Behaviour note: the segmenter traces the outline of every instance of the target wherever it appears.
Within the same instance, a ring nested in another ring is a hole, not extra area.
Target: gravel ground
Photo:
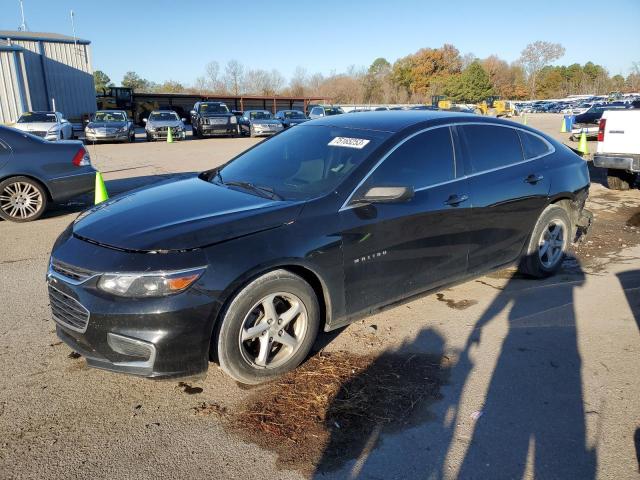
[[[335,425],[325,428],[327,448],[296,462],[282,462],[283,446],[271,444],[258,427],[254,436],[238,433],[223,417],[248,409],[263,390],[242,388],[223,375],[212,363],[206,377],[169,381],[152,381],[90,369],[56,338],[47,299],[44,277],[50,248],[59,233],[85,205],[83,198],[53,211],[40,221],[22,225],[0,222],[0,371],[0,478],[267,478],[606,478],[617,479],[638,478],[638,444],[640,437],[639,329],[640,325],[640,192],[611,192],[601,185],[602,173],[594,171],[589,208],[596,214],[593,232],[566,262],[560,275],[543,281],[526,280],[506,270],[424,296],[369,317],[331,335],[324,335],[317,347],[328,353],[383,359],[428,355],[439,370],[436,390],[414,402],[410,421],[362,422],[338,460],[334,448],[341,443]],[[129,145],[89,146],[94,163],[104,172],[111,195],[178,174],[213,168],[259,140],[252,139],[211,139],[170,144],[141,142]],[[575,146],[560,130],[560,115],[528,115],[528,124],[548,132]],[[340,399],[313,404],[319,418],[330,418]],[[377,369],[364,366],[342,388],[378,376]],[[384,402],[372,397],[374,412],[384,412]],[[304,449],[306,444],[298,442],[292,449]],[[261,397],[273,398],[272,390]]]

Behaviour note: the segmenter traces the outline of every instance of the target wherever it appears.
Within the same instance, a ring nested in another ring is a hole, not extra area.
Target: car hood
[[[285,119],[284,122],[292,124],[296,124],[305,122],[309,120],[310,119],[303,118],[305,119],[299,118],[293,118],[291,119]]]
[[[115,121],[113,122],[91,122],[87,124],[87,128],[119,128],[127,126],[127,122],[119,121]]]
[[[281,122],[280,120],[272,119],[254,119],[249,121],[252,123],[259,124],[281,124]]]
[[[172,127],[183,126],[183,122],[179,120],[166,120],[164,121],[152,121],[154,122],[149,121],[147,122],[147,126],[151,126],[155,128],[160,127]]]
[[[198,177],[190,177],[185,179],[169,181],[114,198],[96,206],[80,216],[74,225],[73,232],[79,238],[114,248],[136,251],[164,251],[189,250],[278,227],[294,221],[302,207],[302,202],[276,201],[211,183]]]
[[[30,123],[16,123],[13,127],[19,130],[28,132],[31,131],[47,131],[53,128],[57,127],[57,123],[47,122],[32,122]]]

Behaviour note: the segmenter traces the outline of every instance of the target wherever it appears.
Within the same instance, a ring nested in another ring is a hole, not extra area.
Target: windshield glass
[[[284,111],[283,114],[284,118],[291,119],[302,119],[306,118],[304,114],[302,112],[298,111]]]
[[[220,170],[212,180],[219,183],[245,182],[272,190],[281,197],[288,200],[306,200],[331,192],[359,166],[377,146],[391,134],[383,132],[302,124],[275,136],[241,155]]]
[[[150,121],[167,121],[178,120],[179,118],[175,112],[159,112],[155,113],[152,113],[149,118]]]
[[[328,107],[324,109],[325,113],[327,116],[340,114],[344,113],[341,107]]]
[[[39,122],[54,123],[57,121],[55,113],[40,113],[26,112],[18,119],[17,123],[30,123]]]
[[[220,114],[229,113],[229,109],[225,104],[211,103],[204,103],[200,105],[200,113]]]
[[[121,112],[96,112],[92,120],[92,121],[97,122],[125,122],[127,117]]]
[[[252,120],[272,119],[272,114],[266,111],[251,111],[253,112],[249,112],[249,118]]]

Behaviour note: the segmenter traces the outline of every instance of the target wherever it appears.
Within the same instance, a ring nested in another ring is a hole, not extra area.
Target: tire
[[[569,214],[564,208],[556,204],[551,204],[543,211],[536,224],[531,235],[526,253],[520,263],[519,269],[521,273],[537,278],[542,278],[550,276],[557,272],[568,249],[573,230]]]
[[[135,141],[135,131],[131,131],[128,136],[127,142],[130,143],[136,142]]]
[[[275,270],[255,279],[238,292],[224,311],[212,343],[221,369],[236,381],[245,384],[258,384],[270,380],[296,368],[307,356],[317,335],[320,323],[320,311],[317,298],[311,286],[300,277],[285,270]],[[264,305],[272,305],[277,320],[270,321]],[[286,313],[294,311],[298,312],[287,320]],[[288,346],[278,339],[286,339]],[[243,342],[241,334],[246,338]]]
[[[149,142],[153,141],[152,137],[148,134],[146,136],[146,141]]]
[[[614,169],[607,169],[607,185],[609,189],[616,190],[627,190],[630,188],[630,184],[633,183],[633,179],[629,173],[625,171]]]
[[[21,223],[32,221],[40,218],[45,211],[48,203],[47,193],[44,187],[38,182],[30,178],[21,176],[16,176],[0,182],[0,218],[11,221]]]

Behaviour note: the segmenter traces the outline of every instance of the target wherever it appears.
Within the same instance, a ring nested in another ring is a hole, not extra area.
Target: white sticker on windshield
[[[330,146],[334,146],[350,148],[361,149],[365,147],[371,140],[366,139],[346,137],[336,137],[327,144]]]

